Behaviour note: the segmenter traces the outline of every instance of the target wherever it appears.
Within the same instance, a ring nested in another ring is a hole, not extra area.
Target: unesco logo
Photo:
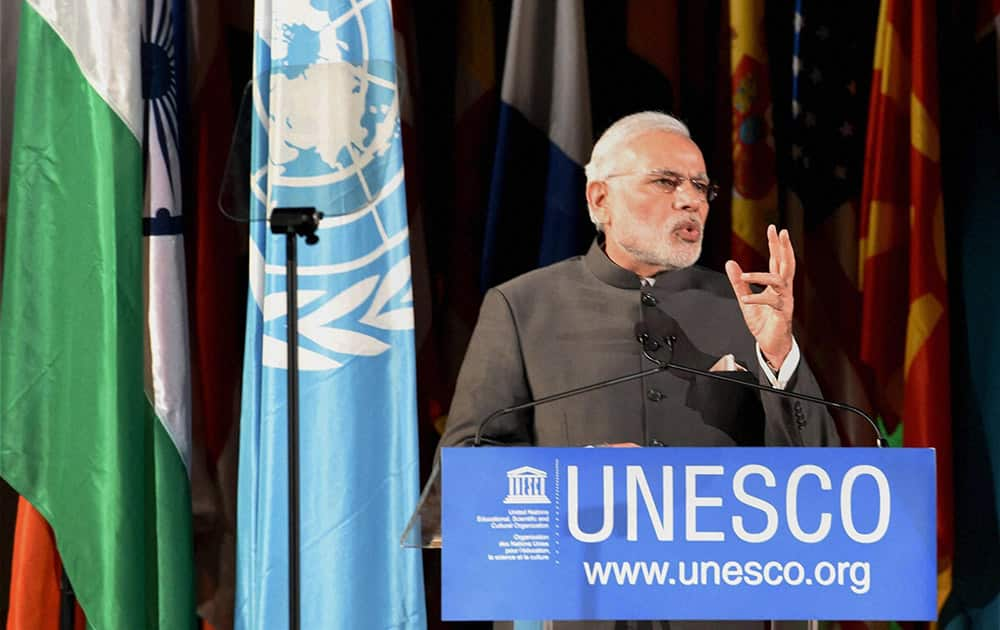
[[[546,472],[529,466],[524,466],[507,471],[508,493],[503,502],[507,504],[550,504],[551,502],[546,495],[546,480],[548,476]]]

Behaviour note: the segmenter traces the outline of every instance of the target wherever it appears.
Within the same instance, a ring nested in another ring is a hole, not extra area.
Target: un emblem
[[[275,7],[269,38],[258,30],[257,57],[258,79],[254,87],[255,135],[252,186],[259,207],[266,209],[282,206],[314,206],[326,216],[319,227],[320,245],[299,249],[300,369],[316,371],[337,369],[352,359],[382,355],[393,346],[393,332],[413,330],[413,314],[396,67],[392,38],[370,36],[368,25],[391,22],[391,7],[388,1],[377,1],[359,8],[347,2],[296,1],[283,3],[280,14]],[[265,324],[263,363],[267,367],[286,368],[284,253],[278,238],[258,232],[251,247],[251,272],[257,265],[263,272],[264,286],[250,282]]]

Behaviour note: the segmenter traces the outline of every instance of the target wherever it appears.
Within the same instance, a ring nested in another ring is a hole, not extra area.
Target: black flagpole
[[[76,603],[75,594],[64,567],[61,569],[60,582],[60,597],[59,630],[74,630],[75,624],[75,605]]]
[[[315,233],[323,214],[310,207],[274,208],[269,219],[272,233],[286,235],[287,370],[288,452],[288,539],[289,579],[289,630],[300,629],[299,483],[299,399],[297,317],[297,237],[304,236],[307,245],[313,245],[319,240]]]

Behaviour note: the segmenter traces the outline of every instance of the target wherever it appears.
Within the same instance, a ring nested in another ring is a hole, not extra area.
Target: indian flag
[[[92,629],[194,627],[189,475],[190,425],[185,292],[179,213],[180,186],[177,145],[177,82],[171,24],[183,24],[164,2],[65,3],[54,0],[26,0],[22,7],[3,299],[0,315],[0,474],[50,522],[68,575]]]

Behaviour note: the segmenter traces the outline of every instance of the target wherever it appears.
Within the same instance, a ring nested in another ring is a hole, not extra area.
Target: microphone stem
[[[655,374],[669,368],[669,364],[660,364],[655,367],[606,381],[603,381],[564,392],[548,396],[510,407],[497,410],[480,422],[477,429],[473,445],[477,447],[482,446],[482,431],[491,421],[500,416],[554,401],[584,393],[593,390],[626,382]]]
[[[712,372],[708,372],[698,369],[679,365],[668,362],[663,362],[662,367],[683,372],[725,381],[746,386],[765,392],[775,393],[792,398],[804,400],[855,413],[867,420],[874,430],[877,437],[876,444],[880,447],[889,446],[882,436],[877,424],[869,415],[860,409],[849,404],[826,400],[815,396],[775,388],[772,386],[739,379]]]
[[[877,424],[869,415],[860,409],[849,404],[825,400],[815,396],[779,389],[769,386],[720,374],[658,360],[651,356],[648,352],[643,352],[645,357],[657,364],[656,367],[606,381],[599,382],[495,411],[480,422],[475,435],[473,446],[477,447],[482,446],[483,440],[482,434],[486,426],[496,418],[514,412],[581,394],[586,392],[652,375],[665,370],[673,370],[750,387],[761,391],[820,404],[830,407],[852,412],[864,418],[875,431],[877,447],[886,447],[888,444]]]

